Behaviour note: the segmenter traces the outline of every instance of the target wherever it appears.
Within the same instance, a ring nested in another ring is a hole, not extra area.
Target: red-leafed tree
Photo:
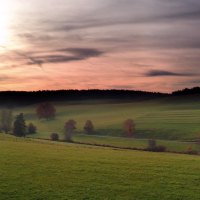
[[[125,136],[128,137],[134,137],[135,133],[135,124],[133,120],[132,119],[128,119],[126,120],[125,120],[123,125],[124,131]]]
[[[48,120],[50,119],[54,119],[56,114],[56,109],[52,103],[47,102],[39,104],[36,111],[39,119],[43,119],[43,118]]]

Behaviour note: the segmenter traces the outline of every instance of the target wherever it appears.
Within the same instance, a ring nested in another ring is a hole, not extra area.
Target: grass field
[[[133,118],[136,124],[137,138],[152,138],[172,140],[191,140],[199,138],[200,134],[200,101],[176,101],[176,98],[172,101],[167,99],[162,99],[158,100],[152,100],[140,102],[124,103],[114,103],[111,101],[96,101],[74,102],[56,103],[57,113],[56,120],[45,121],[47,120],[38,120],[35,113],[36,105],[27,107],[22,107],[14,109],[15,114],[23,111],[27,120],[33,122],[37,125],[39,133],[38,132],[37,137],[49,138],[50,133],[54,132],[63,133],[64,123],[71,118],[77,121],[77,132],[83,132],[83,127],[86,120],[89,119],[93,121],[96,130],[96,134],[101,135],[120,136],[122,133],[122,124],[125,119],[129,118]]]
[[[117,137],[105,136],[91,136],[83,134],[79,134],[81,135],[75,135],[73,139],[76,142],[86,143],[90,144],[99,145],[110,145],[115,147],[130,148],[146,149],[148,146],[148,139],[141,139]],[[200,151],[200,147],[194,142],[173,141],[169,140],[156,140],[157,144],[158,145],[162,145],[166,147],[167,149],[165,150],[172,152],[187,152],[189,148],[196,151]]]
[[[122,199],[127,200],[131,199],[142,200],[196,200],[200,199],[199,187],[200,187],[200,156],[183,155],[164,153],[156,153],[126,150],[115,150],[110,148],[94,147],[82,145],[59,143],[29,139],[21,139],[0,135],[0,200],[47,200],[85,199],[100,200],[104,199],[111,200]]]

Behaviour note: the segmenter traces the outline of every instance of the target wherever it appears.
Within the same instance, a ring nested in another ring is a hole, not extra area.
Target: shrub
[[[55,133],[52,133],[50,137],[52,141],[58,141],[59,139],[59,134]]]
[[[159,145],[155,147],[154,151],[157,152],[165,152],[166,151],[166,147],[163,145]]]
[[[124,131],[125,136],[128,137],[133,137],[135,133],[135,124],[133,120],[132,119],[128,119],[126,120],[125,120],[123,125]]]
[[[158,152],[165,152],[166,151],[166,147],[162,145],[157,145],[157,144],[156,140],[152,139],[148,140],[148,146],[147,150],[149,151]]]
[[[149,139],[148,142],[148,148],[150,149],[154,149],[155,148],[157,144],[156,145],[156,140],[152,139]]]
[[[94,132],[94,128],[93,124],[91,120],[87,120],[85,124],[84,129],[87,134],[92,134]]]
[[[37,127],[32,123],[30,123],[27,128],[28,134],[35,134],[37,131]]]
[[[187,150],[186,152],[187,154],[196,155],[198,154],[198,151],[194,150],[193,149],[191,145],[190,145]]]

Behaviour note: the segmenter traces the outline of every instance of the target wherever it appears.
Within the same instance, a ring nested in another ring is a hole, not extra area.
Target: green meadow
[[[24,138],[17,138],[10,135],[0,134],[0,199],[3,200],[11,199],[16,200],[66,200],[71,199],[96,200],[114,200],[118,199],[133,200],[196,200],[200,199],[199,189],[200,185],[200,156],[171,153],[157,153],[124,149],[125,148],[132,148],[143,149],[147,148],[149,138],[153,138],[157,140],[157,145],[165,145],[168,152],[186,152],[189,148],[196,151],[200,150],[196,142],[200,135],[200,102],[187,100],[177,101],[173,99],[164,98],[139,102],[115,102],[111,100],[97,101],[58,102],[54,104],[57,111],[55,120],[39,120],[36,114],[36,109],[37,105],[26,106],[13,108],[14,115],[23,112],[27,123],[32,122],[38,127],[38,133]],[[52,132],[59,133],[61,141],[63,138],[63,131],[64,123],[71,118],[77,121],[77,128],[73,140],[78,143],[53,142],[44,139],[49,139]],[[135,138],[128,138],[122,137],[123,131],[122,127],[123,121],[131,117],[136,122],[136,133]],[[92,120],[95,127],[95,131],[94,135],[86,135],[83,130],[84,123],[87,119]],[[96,145],[102,145],[102,147]]]
[[[151,100],[139,102],[123,102],[103,101],[61,102],[55,103],[57,111],[56,120],[38,120],[35,112],[37,105],[14,108],[14,115],[20,112],[24,112],[27,122],[32,122],[38,126],[38,134],[33,137],[48,138],[51,132],[56,132],[62,135],[64,124],[67,120],[72,119],[76,120],[77,124],[77,133],[83,133],[83,128],[84,124],[87,119],[92,120],[95,127],[96,135],[120,136],[123,134],[122,125],[124,120],[131,118],[136,122],[136,138],[151,138],[169,140],[194,140],[200,137],[200,101],[188,100],[183,101],[174,99],[162,98],[164,99]]]
[[[195,142],[200,136],[200,102],[192,98],[184,99],[171,97],[169,98],[165,98],[135,102],[128,102],[109,100],[84,101],[64,102],[54,102],[57,112],[55,120],[41,120],[37,118],[36,111],[37,105],[18,107],[13,108],[14,115],[16,115],[23,111],[27,123],[32,122],[36,125],[38,130],[37,134],[27,136],[30,137],[44,139],[49,139],[51,133],[55,132],[59,134],[61,139],[63,138],[64,126],[65,122],[70,119],[74,119],[77,123],[77,127],[76,132],[73,138],[75,142],[87,143],[101,145],[108,145],[112,146],[143,149],[147,147],[148,143],[148,139],[156,139],[158,145],[165,145],[168,151],[185,152],[190,149],[199,151],[199,147]],[[131,118],[135,121],[136,127],[135,139],[124,138],[122,124],[127,118]],[[84,124],[86,120],[92,120],[95,128],[95,132],[94,135],[85,135],[83,130]]]
[[[31,121],[37,125],[39,133],[36,137],[49,137],[49,134],[53,132],[63,133],[64,124],[67,120],[72,119],[76,120],[77,124],[77,133],[83,133],[83,127],[86,120],[91,119],[95,127],[96,133],[98,135],[121,136],[123,132],[122,127],[123,121],[129,118],[135,119],[136,127],[136,138],[152,138],[174,140],[190,140],[197,139],[200,135],[200,102],[187,101],[181,103],[174,101],[170,102],[166,99],[162,99],[160,100],[154,100],[130,103],[124,103],[100,102],[81,102],[72,103],[68,102],[60,103],[55,103],[57,111],[56,120],[39,120],[36,115],[36,109],[37,105],[26,107],[21,107],[13,110],[15,113],[24,112],[27,122]]]
[[[58,200],[77,199],[100,200],[104,199],[111,200],[115,200],[119,199],[130,200],[134,199],[141,200],[192,200],[196,200],[200,199],[199,187],[200,187],[200,156],[185,155],[166,153],[157,153],[107,148],[64,143],[58,143],[35,139],[22,139],[0,134],[0,199],[3,200],[11,199],[16,200]]]

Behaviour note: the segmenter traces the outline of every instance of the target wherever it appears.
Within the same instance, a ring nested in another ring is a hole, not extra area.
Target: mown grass
[[[130,200],[134,199],[139,200],[196,200],[200,199],[199,187],[200,187],[200,156],[193,156],[164,153],[157,153],[123,150],[116,150],[109,148],[90,147],[85,145],[81,145],[47,142],[38,140],[26,139],[18,139],[1,135],[0,140],[0,199],[4,200],[37,200],[41,200],[45,199],[52,200],[80,199],[103,200],[101,199],[115,200],[119,199]]]
[[[146,149],[148,146],[148,139],[147,139],[125,138],[121,137],[101,136],[87,135],[82,134],[78,134],[73,137],[73,140],[76,142],[86,143],[90,144],[99,145],[108,145],[118,147],[127,148],[131,148]],[[200,151],[200,146],[195,142],[190,142],[162,140],[156,140],[157,145],[161,145],[166,147],[166,151],[175,152],[188,152],[189,149],[191,149],[195,151]]]

